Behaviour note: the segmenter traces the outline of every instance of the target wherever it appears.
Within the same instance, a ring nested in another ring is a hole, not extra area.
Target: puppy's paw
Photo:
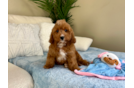
[[[86,60],[83,60],[83,65],[89,66],[87,65],[91,64]]]
[[[44,65],[43,68],[47,69],[52,68],[51,66]]]
[[[72,71],[76,70],[74,69],[80,70],[80,68],[78,67],[74,67],[72,68],[68,68]]]
[[[78,68],[75,68],[78,70],[80,70],[79,66]],[[75,70],[75,69],[74,69],[74,70]]]
[[[67,63],[65,63],[64,66],[66,69],[68,67]]]

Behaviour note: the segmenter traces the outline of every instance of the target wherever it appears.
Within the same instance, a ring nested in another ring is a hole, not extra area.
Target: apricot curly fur
[[[66,64],[66,67],[70,69],[72,71],[76,70],[74,69],[80,70],[79,66],[82,65],[89,65],[89,62],[85,60],[83,60],[79,53],[76,50],[74,44],[76,41],[76,39],[75,39],[73,31],[69,24],[64,20],[58,20],[53,28],[51,33],[49,42],[51,43],[49,47],[49,51],[48,51],[46,63],[45,62],[44,68],[47,69],[54,67],[55,64],[63,65]],[[58,58],[60,55],[60,50],[61,49],[63,50],[66,55],[66,59],[58,60]],[[60,37],[62,33],[64,35],[64,39],[65,39],[63,43],[64,45],[60,48],[58,46],[58,42],[59,44],[61,40]]]

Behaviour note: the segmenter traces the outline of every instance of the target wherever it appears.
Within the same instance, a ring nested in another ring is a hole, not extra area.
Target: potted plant
[[[38,4],[38,7],[44,10],[49,13],[49,16],[53,21],[54,24],[57,20],[61,19],[65,19],[71,26],[72,24],[72,19],[73,21],[71,13],[69,11],[74,8],[77,7],[79,7],[75,5],[75,4],[77,0],[30,0],[32,1],[37,4]]]

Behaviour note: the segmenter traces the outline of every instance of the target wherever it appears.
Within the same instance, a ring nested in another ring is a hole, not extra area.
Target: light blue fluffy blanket
[[[94,77],[81,76],[76,74],[68,69],[61,65],[55,65],[54,68],[48,69],[44,69],[43,66],[45,64],[46,60],[47,52],[46,53],[45,51],[43,56],[39,56],[23,57],[18,57],[11,59],[9,59],[9,63],[10,62],[24,69],[28,72],[29,72],[32,77],[33,77],[34,83],[34,88],[125,88],[125,80],[117,80],[119,81],[111,80],[107,80]],[[83,52],[79,51],[79,52],[82,57],[90,62],[99,54],[106,51],[106,50],[101,49],[93,47],[90,47],[87,51]],[[124,59],[125,59],[125,53],[123,52],[119,52],[107,51],[113,53],[119,57],[119,58]],[[80,66],[80,68],[86,68],[86,66]]]

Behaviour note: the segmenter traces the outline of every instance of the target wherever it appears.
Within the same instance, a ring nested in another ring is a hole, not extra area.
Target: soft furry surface
[[[46,51],[43,56],[39,56],[23,57],[18,57],[11,59],[9,59],[10,62],[24,69],[30,73],[33,78],[34,82],[34,88],[125,88],[125,80],[120,80],[116,81],[112,80],[107,80],[101,79],[94,77],[81,76],[76,74],[68,69],[69,68],[64,68],[64,66],[60,65],[55,65],[53,68],[49,69],[44,69],[43,66],[46,61],[47,53]],[[82,58],[83,58],[90,62],[97,57],[97,55],[101,53],[107,51],[102,49],[91,47],[87,50],[88,51],[82,52],[78,51]],[[115,52],[109,51],[109,52],[113,53],[119,57],[119,58],[124,59],[125,59],[125,53],[121,52]],[[81,68],[85,68],[85,66],[83,65],[79,67]]]
[[[45,69],[48,69],[54,67],[55,64],[65,65],[65,67],[67,67],[72,71],[76,70],[75,69],[79,70],[81,69],[77,66],[84,65],[89,65],[89,62],[87,60],[83,60],[82,58],[76,50],[74,44],[76,41],[75,37],[74,36],[73,30],[68,23],[64,20],[58,20],[53,28],[51,33],[49,42],[52,44],[49,46],[48,56],[47,54],[47,60],[44,66]]]

